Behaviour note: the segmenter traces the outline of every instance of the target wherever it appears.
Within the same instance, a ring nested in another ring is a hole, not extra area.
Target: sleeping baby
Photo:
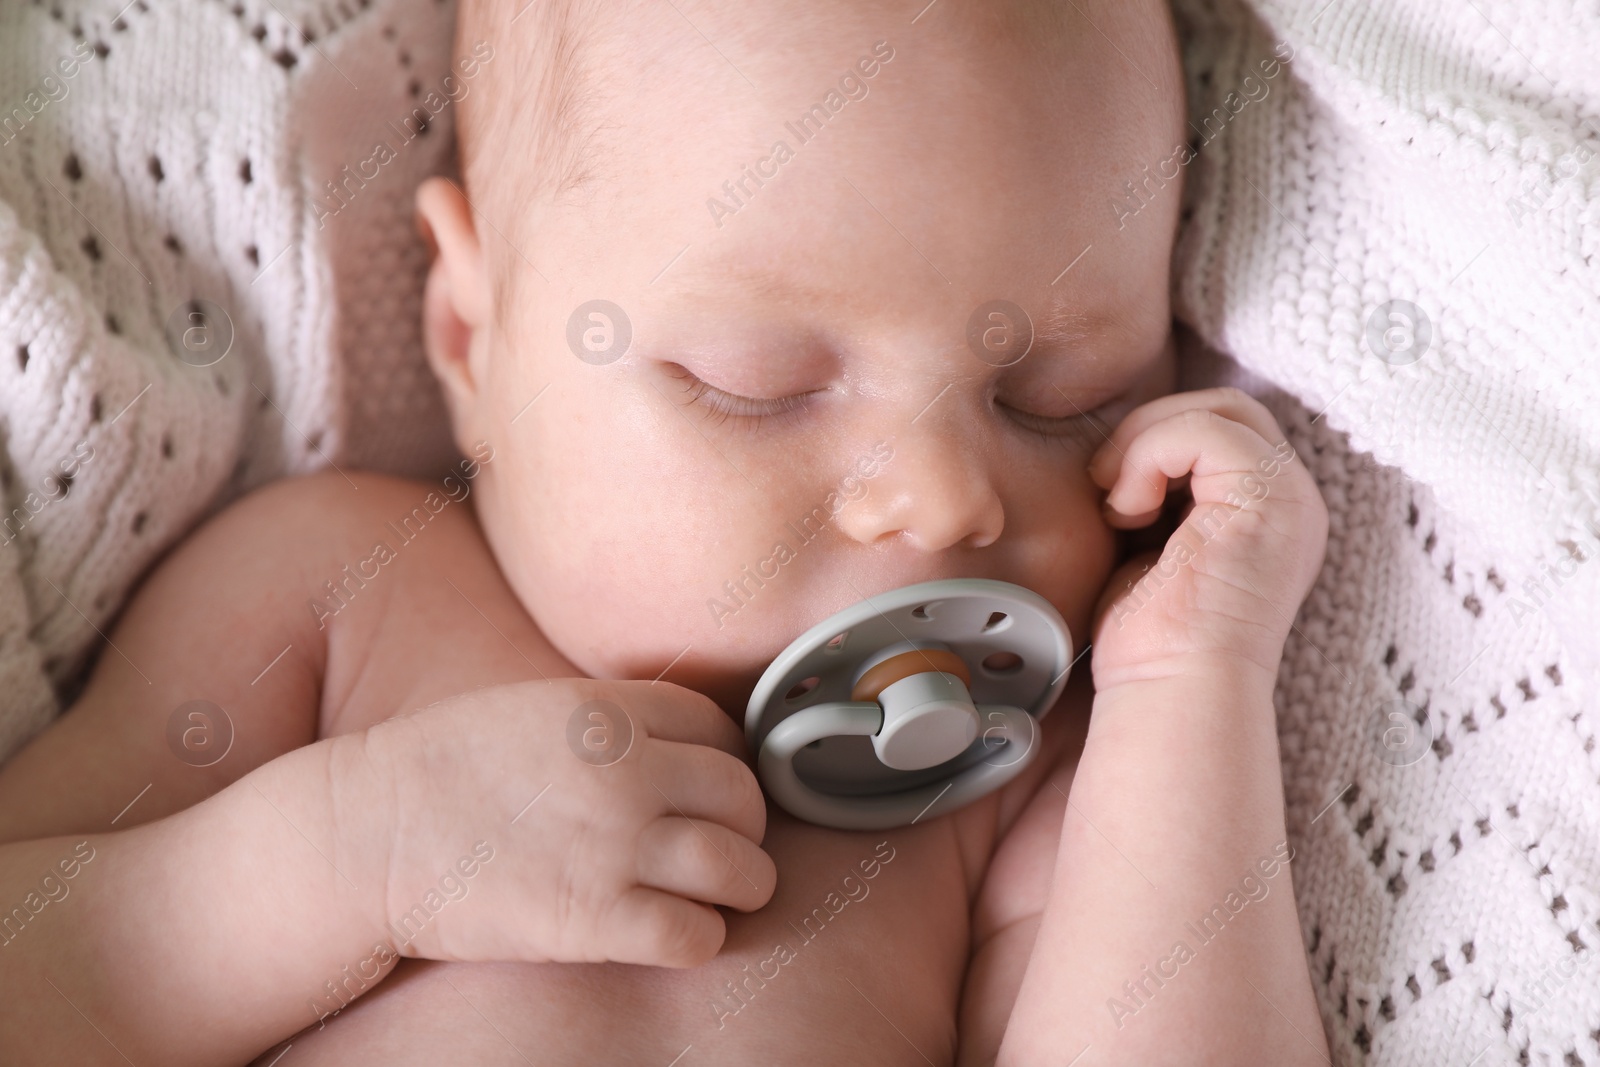
[[[1180,207],[1178,181],[1149,179],[1187,143],[1175,30],[1160,0],[705,5],[468,0],[459,12],[457,53],[493,56],[459,110],[461,178],[423,185],[417,212],[433,256],[421,320],[463,461],[431,484],[342,469],[261,488],[196,531],[149,575],[118,621],[79,701],[0,772],[6,903],[49,898],[4,928],[6,1061],[12,1063],[327,1064],[1319,1063],[1327,1058],[1294,903],[1272,697],[1285,637],[1321,562],[1328,517],[1316,488],[1268,411],[1234,389],[1178,393],[1167,275]],[[1015,582],[1048,600],[1087,654],[1038,734],[1028,768],[989,796],[890,830],[854,833],[806,823],[764,800],[738,724],[761,672],[800,633],[866,596],[956,576]],[[598,706],[630,741],[604,758],[572,739]],[[1154,530],[1156,549],[1131,555],[1122,531]]]

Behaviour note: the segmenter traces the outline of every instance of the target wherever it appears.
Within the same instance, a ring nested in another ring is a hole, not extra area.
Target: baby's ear
[[[443,385],[457,428],[482,384],[482,356],[491,308],[487,269],[470,206],[463,192],[449,179],[434,177],[420,185],[416,199],[416,219],[419,231],[429,246],[431,261],[423,305],[423,338],[429,362]]]

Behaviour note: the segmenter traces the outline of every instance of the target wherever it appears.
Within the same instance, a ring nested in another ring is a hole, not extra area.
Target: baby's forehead
[[[488,42],[498,59],[478,94],[461,104],[461,158],[469,186],[512,185],[523,199],[547,196],[555,200],[629,168],[630,146],[667,119],[672,134],[651,143],[652,151],[696,152],[696,142],[722,134],[729,124],[790,117],[825,100],[838,81],[873,69],[884,48],[902,59],[893,74],[902,94],[917,95],[922,82],[932,98],[942,82],[959,81],[964,95],[994,99],[994,110],[1015,109],[999,101],[1056,98],[1059,104],[1130,116],[1151,110],[1140,97],[1149,89],[1181,105],[1181,86],[1163,52],[1170,51],[1170,16],[1162,0],[988,0],[979,6],[931,5],[911,19],[900,4],[838,0],[803,3],[763,0],[720,11],[684,3],[582,0],[461,0],[456,49],[462,54]]]

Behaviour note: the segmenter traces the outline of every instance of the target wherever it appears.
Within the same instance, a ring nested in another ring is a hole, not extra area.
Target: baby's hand
[[[765,804],[756,778],[742,759],[741,733],[714,701],[674,684],[568,679],[479,689],[382,724],[366,734],[366,755],[391,804],[383,922],[400,955],[459,961],[621,962],[680,967],[703,964],[720,950],[726,928],[713,903],[749,912],[766,904],[775,888],[776,866],[758,846],[765,832]]]
[[[1216,657],[1263,669],[1274,678],[1291,622],[1322,564],[1328,523],[1325,501],[1268,410],[1248,395],[1230,387],[1165,396],[1133,410],[1091,460],[1089,474],[1108,494],[1105,511],[1108,523],[1119,528],[1143,527],[1157,519],[1172,480],[1187,477],[1194,502],[1161,553],[1130,560],[1108,583],[1094,637],[1093,670],[1097,691],[1126,681],[1175,675]]]

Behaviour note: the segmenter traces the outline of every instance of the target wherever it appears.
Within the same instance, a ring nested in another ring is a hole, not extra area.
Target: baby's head
[[[1033,588],[1060,609],[1080,646],[1116,550],[1085,462],[1126,410],[1173,387],[1167,276],[1179,202],[1177,181],[1144,181],[1186,141],[1176,43],[1162,0],[996,0],[979,3],[760,2],[744,4],[463,0],[456,49],[494,48],[459,116],[465,194],[440,180],[423,187],[418,206],[438,249],[424,311],[427,345],[463,448],[486,439],[496,451],[477,483],[478,516],[503,572],[542,631],[576,667],[601,678],[665,678],[707,693],[737,712],[764,666],[803,630],[864,596],[948,576],[994,578]],[[1129,213],[1126,180],[1141,184],[1142,207]]]

